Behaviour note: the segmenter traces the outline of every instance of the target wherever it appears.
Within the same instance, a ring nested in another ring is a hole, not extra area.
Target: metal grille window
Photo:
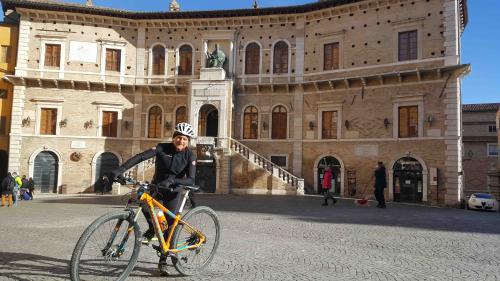
[[[178,75],[192,75],[192,47],[188,45],[184,45],[180,47],[179,52],[179,60]]]
[[[398,35],[398,54],[399,61],[412,60],[416,60],[418,53],[418,35],[417,30],[412,30],[414,31],[400,32]]]
[[[162,111],[160,107],[158,106],[154,106],[149,110],[148,121],[149,121],[148,128],[148,138],[161,138],[162,120]]]
[[[46,66],[53,67],[60,67],[60,61],[61,45],[57,44],[46,44],[45,47],[45,61],[44,65]]]
[[[120,72],[121,58],[121,50],[117,49],[106,49],[106,63],[105,70],[109,71],[113,71]]]
[[[252,106],[248,106],[245,110],[244,112],[243,133],[243,138],[246,139],[257,139],[258,133],[258,112],[256,107]]]
[[[45,135],[56,135],[57,113],[57,109],[53,108],[42,108],[41,111],[40,130],[40,134]]]
[[[283,41],[279,41],[274,47],[273,68],[273,73],[278,74],[284,74],[288,73],[288,44]]]
[[[117,137],[118,117],[118,112],[112,111],[103,111],[102,114],[102,136],[105,137]]]
[[[418,106],[404,106],[399,108],[399,137],[401,138],[414,137],[418,137]]]
[[[152,74],[155,75],[164,75],[165,73],[165,48],[162,46],[158,45],[153,48],[152,53],[153,58],[152,59]]]
[[[286,168],[287,166],[287,156],[270,156],[270,161],[275,164],[279,166],[280,167],[282,167]]]
[[[260,48],[258,44],[256,43],[251,43],[246,47],[245,56],[245,74],[259,74],[260,62]]]
[[[338,112],[336,111],[323,111],[322,114],[322,139],[336,139],[337,137],[337,132]]]
[[[497,157],[499,155],[498,144],[490,143],[491,144],[487,144],[487,155],[491,157]]]
[[[324,70],[332,70],[339,69],[339,43],[331,43],[329,44],[325,44],[324,47]]]
[[[286,139],[287,135],[287,111],[285,107],[283,106],[277,106],[273,108],[272,117],[272,139]]]

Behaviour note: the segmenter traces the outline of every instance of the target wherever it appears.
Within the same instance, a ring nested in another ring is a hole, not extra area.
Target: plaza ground
[[[128,280],[376,280],[500,280],[500,213],[490,213],[413,205],[389,204],[387,209],[378,209],[373,206],[365,207],[355,206],[351,200],[342,200],[335,206],[321,206],[321,197],[203,195],[197,195],[197,204],[211,206],[219,215],[222,227],[222,240],[215,258],[205,275],[189,277],[172,276],[160,277],[156,269],[157,257],[150,247],[142,247],[138,264]],[[120,210],[124,205],[124,196],[75,196],[43,197],[29,202],[21,201],[17,208],[0,208],[0,280],[69,280],[68,265],[74,246],[82,232],[91,221],[106,212]]]

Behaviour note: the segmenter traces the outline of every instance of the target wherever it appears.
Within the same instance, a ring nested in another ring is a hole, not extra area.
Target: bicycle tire
[[[194,275],[204,270],[211,262],[217,250],[220,240],[220,223],[217,214],[210,208],[205,206],[201,206],[192,209],[183,216],[182,220],[201,231],[206,237],[206,243],[200,247],[195,249],[181,251],[174,255],[173,264],[177,271],[184,276]],[[179,224],[176,228],[173,236],[173,240],[172,244],[174,248],[178,245],[186,242],[189,238],[181,236],[184,234],[189,235],[185,230],[183,225]],[[202,226],[201,222],[206,222],[213,223],[214,229],[210,233],[206,227]],[[200,254],[200,253],[206,250],[210,251],[204,260]],[[197,258],[203,259],[200,264],[199,265],[190,262]],[[211,243],[211,250],[210,247],[207,243]],[[207,220],[211,218],[211,222]]]
[[[83,233],[75,246],[70,263],[70,276],[71,280],[76,281],[101,279],[104,276],[97,273],[91,277],[82,279],[80,275],[83,266],[81,261],[82,255],[92,236],[98,232],[102,232],[101,228],[104,228],[108,222],[123,220],[123,221],[118,232],[122,229],[126,230],[131,226],[133,226],[134,239],[127,240],[127,243],[134,243],[132,253],[129,258],[128,262],[124,259],[127,263],[124,271],[117,277],[111,277],[107,280],[116,280],[121,281],[126,279],[132,271],[135,266],[138,259],[141,243],[140,239],[141,233],[139,226],[136,222],[132,223],[130,213],[126,211],[121,211],[119,212],[114,212],[103,215],[90,224]],[[111,269],[111,264],[103,266],[107,269]],[[103,255],[102,246],[97,249],[101,251],[100,255]],[[122,235],[118,235],[116,239],[121,239]],[[106,236],[110,237],[111,232]],[[89,263],[95,262],[92,259]],[[95,272],[95,270],[90,272]]]

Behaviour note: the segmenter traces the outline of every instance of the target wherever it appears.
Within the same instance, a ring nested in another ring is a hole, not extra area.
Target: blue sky
[[[462,37],[462,63],[469,63],[473,66],[471,73],[463,79],[462,90],[462,98],[464,103],[481,103],[500,102],[500,73],[497,69],[500,65],[500,0],[468,0],[469,23]],[[148,11],[159,11],[168,9],[169,0],[94,0],[94,5],[131,10]],[[208,0],[177,0],[181,5],[182,10],[238,9],[251,7],[253,0],[220,1]],[[261,7],[304,4],[315,0],[259,0],[258,2]],[[85,0],[65,0],[68,2],[85,3]]]

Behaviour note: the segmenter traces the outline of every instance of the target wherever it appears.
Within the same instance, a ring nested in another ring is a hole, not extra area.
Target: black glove
[[[123,173],[125,172],[123,168],[117,168],[110,173],[109,178],[114,182],[119,182],[120,184],[124,184],[125,178],[124,180]]]
[[[171,175],[169,177],[158,184],[159,188],[162,189],[172,189],[174,187],[175,183],[175,176]]]

